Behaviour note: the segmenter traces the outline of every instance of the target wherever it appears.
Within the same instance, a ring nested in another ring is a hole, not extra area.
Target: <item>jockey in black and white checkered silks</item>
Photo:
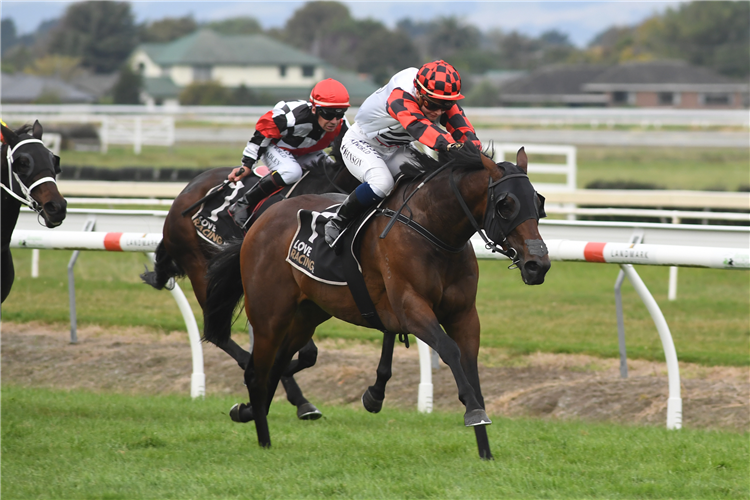
[[[254,209],[261,201],[285,186],[293,184],[301,178],[303,170],[313,165],[322,157],[326,156],[323,150],[331,145],[338,136],[345,134],[349,127],[344,114],[350,106],[348,91],[340,82],[329,78],[318,83],[312,89],[309,100],[281,101],[258,120],[253,136],[248,142],[243,152],[242,167],[235,168],[228,177],[229,181],[236,182],[251,174],[254,165],[262,156],[270,172],[228,209],[235,223],[245,230]]]

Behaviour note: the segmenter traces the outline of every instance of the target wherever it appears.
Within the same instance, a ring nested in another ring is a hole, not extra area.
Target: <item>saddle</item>
[[[381,209],[375,206],[369,209],[349,226],[342,236],[339,244],[343,250],[339,253],[325,242],[324,231],[325,224],[335,215],[339,204],[327,208],[321,212],[301,209],[297,213],[297,230],[290,245],[286,260],[290,265],[313,279],[327,284],[341,286],[348,285],[358,309],[365,320],[375,329],[388,333],[377,313],[366,286],[359,261],[360,240],[359,236],[372,217],[381,213]],[[400,334],[399,339],[409,348],[408,336]]]
[[[197,212],[191,217],[197,233],[205,241],[215,246],[219,246],[232,239],[242,238],[244,234],[243,230],[235,224],[231,216],[227,211],[228,207],[251,189],[260,178],[264,177],[269,171],[268,167],[261,164],[253,168],[254,177],[248,178],[251,182],[230,183],[226,186],[224,196],[209,197],[199,208]],[[250,224],[268,207],[282,198],[275,194],[263,200],[255,209]],[[221,183],[215,186],[207,192],[207,196],[225,186]]]

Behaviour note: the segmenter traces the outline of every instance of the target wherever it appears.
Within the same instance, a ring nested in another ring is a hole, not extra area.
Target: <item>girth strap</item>
[[[343,237],[343,248],[352,247],[353,253],[343,252],[342,265],[347,283],[356,305],[364,319],[373,327],[384,333],[389,333],[379,316],[372,300],[366,286],[363,275],[359,268],[357,260],[359,257],[359,242],[352,243],[352,239],[356,237],[356,231],[347,231]],[[408,349],[409,346],[408,334],[399,333],[399,341],[403,342]]]

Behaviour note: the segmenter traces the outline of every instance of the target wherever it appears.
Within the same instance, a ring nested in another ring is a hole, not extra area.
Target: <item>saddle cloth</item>
[[[346,268],[342,263],[344,259],[354,259],[361,275],[361,267],[355,253],[354,243],[361,229],[375,212],[371,210],[363,217],[353,223],[342,237],[342,245],[344,249],[341,255],[336,255],[335,251],[325,242],[324,233],[324,227],[328,220],[335,216],[338,204],[326,208],[323,212],[304,210],[299,210],[297,214],[298,227],[290,245],[286,261],[301,272],[318,281],[333,285],[347,285]]]
[[[244,236],[241,228],[236,225],[227,211],[228,207],[249,190],[253,183],[246,184],[240,181],[236,183],[229,183],[225,189],[223,195],[218,195],[205,201],[193,216],[192,221],[199,236],[210,244],[217,246],[223,245],[225,241],[236,238],[240,238]],[[211,188],[207,194],[214,192],[221,187],[221,184]]]
[[[218,246],[231,239],[242,238],[244,235],[242,229],[236,225],[227,211],[228,207],[247,192],[250,188],[256,184],[258,178],[265,176],[270,170],[263,164],[256,166],[253,170],[255,177],[249,177],[245,182],[229,183],[224,190],[224,196],[218,195],[209,199],[201,205],[192,218],[196,230],[199,236],[209,243]],[[213,193],[223,185],[219,184],[209,190],[207,194]]]

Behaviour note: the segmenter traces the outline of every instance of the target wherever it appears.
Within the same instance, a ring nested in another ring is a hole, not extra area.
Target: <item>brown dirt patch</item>
[[[77,345],[69,344],[69,330],[65,325],[21,324],[2,322],[2,382],[28,386],[144,394],[189,393],[192,362],[186,332],[161,333],[137,328],[106,329],[94,326],[79,328]],[[667,372],[665,363],[629,360],[629,379],[620,379],[619,360],[579,355],[534,354],[523,356],[509,356],[499,350],[486,349],[481,352],[480,376],[488,414],[492,416],[531,416],[550,419],[575,419],[664,426],[666,421]],[[690,428],[721,429],[745,432],[750,430],[750,367],[711,367],[681,363],[683,410],[683,425]],[[325,340],[318,342],[320,350],[316,366],[299,374],[297,379],[306,396],[324,412],[327,405],[344,405],[359,407],[361,394],[374,381],[381,348],[375,344]],[[394,354],[393,377],[388,385],[385,405],[405,409],[416,408],[419,368],[417,348],[398,345]],[[242,382],[242,372],[233,360],[213,345],[203,345],[207,394],[236,395],[238,402],[246,401],[247,394]],[[433,371],[434,407],[439,410],[462,410],[450,370],[442,362],[438,371]],[[276,399],[284,400],[281,387]]]

